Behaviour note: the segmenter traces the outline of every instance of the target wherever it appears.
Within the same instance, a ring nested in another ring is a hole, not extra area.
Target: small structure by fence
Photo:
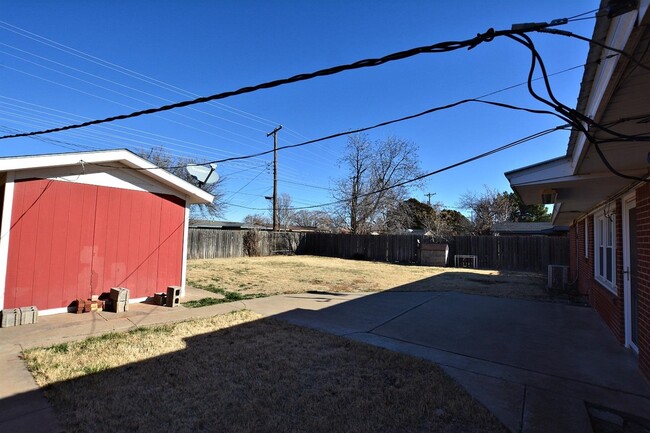
[[[303,254],[350,259],[356,259],[409,264],[421,264],[421,245],[434,241],[430,238],[419,235],[357,235],[322,233],[274,232],[258,231],[255,236],[255,255],[266,256],[276,254]],[[568,237],[530,236],[456,236],[445,241],[449,246],[449,264],[453,265],[455,255],[476,256],[478,268],[546,272],[549,264],[558,265],[569,265],[569,241]],[[251,231],[238,231],[190,228],[189,233],[188,259],[231,257],[243,257],[251,254],[250,245],[245,246],[245,236]]]

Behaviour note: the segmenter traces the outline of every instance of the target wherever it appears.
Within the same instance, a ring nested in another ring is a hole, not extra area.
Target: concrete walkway
[[[647,418],[650,405],[650,386],[637,370],[635,356],[619,346],[592,309],[560,304],[495,298],[450,293],[384,292],[377,294],[313,294],[285,295],[195,309],[158,307],[135,303],[127,313],[90,313],[79,315],[68,314],[41,317],[38,324],[0,329],[0,361],[4,367],[0,380],[0,431],[59,432],[55,416],[19,357],[21,349],[81,339],[90,336],[142,326],[209,316],[246,308],[261,314],[430,360],[438,364],[490,410],[513,432],[591,432],[585,402]]]

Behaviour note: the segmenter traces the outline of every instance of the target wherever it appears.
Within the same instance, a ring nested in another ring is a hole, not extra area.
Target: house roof
[[[207,228],[239,230],[254,229],[266,229],[266,227],[242,222],[225,221],[205,220],[195,220],[190,222],[190,227],[199,228]]]
[[[253,229],[265,231],[272,231],[272,224],[265,225],[251,224],[243,222],[224,221],[206,220],[195,220],[190,222],[190,227],[197,228],[204,228],[228,230],[251,230]],[[290,225],[281,227],[281,231],[304,232],[312,232],[317,230],[317,226],[304,226]]]
[[[54,168],[59,167],[79,167],[83,173],[85,166],[110,170],[132,170],[186,196],[190,204],[204,204],[211,203],[214,198],[211,194],[183,180],[126,149],[84,152],[77,152],[0,158],[0,172],[4,172]]]
[[[502,223],[495,223],[492,227],[491,231],[495,233],[522,234],[550,234],[569,231],[567,226],[556,226],[549,222],[504,222]]]
[[[615,175],[605,164],[594,145],[588,142],[584,134],[574,131],[570,136],[566,152],[564,156],[505,173],[513,189],[526,204],[537,204],[542,202],[542,193],[546,190],[553,190],[556,194],[553,213],[553,223],[567,225],[634,186],[638,182]],[[638,66],[626,57],[591,43],[576,107],[578,111],[588,116],[600,125],[609,125],[618,132],[628,135],[648,134],[650,115],[646,103],[650,98],[650,71]],[[643,59],[646,47],[650,45],[650,16],[646,13],[649,1],[642,1],[640,9],[610,19],[603,14],[597,19],[592,38],[601,43],[629,53],[637,59]],[[601,144],[600,149],[607,162],[617,171],[630,176],[644,178],[648,176],[648,157],[650,142],[620,141]],[[602,140],[612,137],[598,128],[591,128],[591,133],[598,139]],[[605,8],[609,1],[603,0],[600,7]]]

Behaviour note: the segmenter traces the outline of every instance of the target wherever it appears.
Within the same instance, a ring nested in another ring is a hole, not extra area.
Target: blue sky
[[[491,28],[508,29],[513,23],[547,21],[575,15],[598,8],[597,1],[570,2],[550,0],[541,2],[501,1],[180,1],[61,1],[4,0],[0,31],[0,129],[31,131],[119,114],[229,90],[442,41],[468,39]],[[63,152],[91,148],[129,148],[135,151],[162,145],[171,153],[205,161],[272,149],[272,138],[265,137],[278,123],[284,126],[278,137],[280,145],[291,144],[396,118],[462,99],[476,97],[526,81],[530,60],[529,51],[504,37],[469,50],[423,55],[373,68],[357,70],[164,113],[42,137],[52,141],[23,138],[2,141],[0,156]],[[370,139],[382,139],[391,134],[418,144],[422,171],[434,170],[559,124],[555,117],[515,112],[493,106],[464,106],[369,132]],[[456,208],[461,194],[482,190],[484,185],[501,190],[510,190],[503,172],[565,154],[568,137],[567,132],[558,132],[427,179],[423,187],[411,189],[411,195],[424,202],[429,191],[447,208]],[[290,194],[295,206],[311,206],[332,201],[328,187],[344,174],[337,162],[346,144],[345,137],[279,153],[279,191]],[[269,204],[263,197],[272,193],[271,155],[218,166],[229,205],[223,219],[240,220],[247,214],[264,213]],[[584,64],[589,44],[562,36],[531,34],[551,74]],[[550,78],[557,98],[574,108],[583,71],[580,67]],[[541,108],[522,86],[486,98],[516,105]],[[585,19],[561,27],[585,36],[591,36],[595,19]]]

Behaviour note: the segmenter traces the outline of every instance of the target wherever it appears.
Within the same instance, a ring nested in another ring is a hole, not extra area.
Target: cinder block
[[[129,308],[128,307],[129,305],[128,301],[124,300],[125,301],[113,301],[114,308],[114,312],[119,313],[123,312],[127,312]]]
[[[125,288],[111,288],[109,297],[113,300],[118,301],[124,301],[124,300],[128,301],[129,299],[129,289]]]
[[[20,325],[21,315],[21,311],[18,309],[3,309],[0,313],[1,316],[0,321],[0,327],[5,327],[16,326]]]
[[[177,286],[168,286],[167,290],[166,305],[168,307],[175,307],[180,305],[180,301],[181,287]]]
[[[20,323],[21,325],[37,323],[38,317],[38,311],[37,307],[33,306],[27,307],[20,307]]]

